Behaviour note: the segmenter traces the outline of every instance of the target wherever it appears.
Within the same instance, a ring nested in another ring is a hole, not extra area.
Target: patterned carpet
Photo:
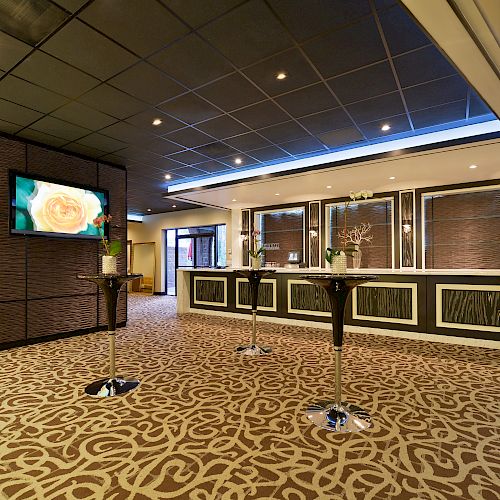
[[[233,347],[249,337],[249,322],[198,315],[175,316],[175,303],[170,297],[130,297],[130,323],[117,337],[118,372],[142,380],[138,390],[124,397],[98,400],[83,395],[86,384],[105,375],[107,366],[107,337],[100,333],[0,352],[0,499],[156,499],[227,500],[275,498],[289,500],[332,499],[409,499],[436,500],[459,499],[499,499],[500,469],[500,373],[498,351],[358,334],[347,334],[344,371],[344,396],[371,412],[375,427],[362,434],[336,435],[312,426],[304,415],[304,407],[312,401],[330,398],[333,394],[333,352],[328,331],[259,323],[259,337],[274,349],[273,354],[255,359],[233,354]]]

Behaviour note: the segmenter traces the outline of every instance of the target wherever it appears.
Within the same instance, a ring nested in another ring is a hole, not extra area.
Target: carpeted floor
[[[175,316],[175,301],[167,297],[129,297],[129,326],[117,336],[118,373],[142,380],[138,390],[124,397],[98,400],[85,396],[82,389],[90,382],[107,374],[107,337],[100,333],[0,352],[0,498],[17,499],[215,499],[228,500],[273,498],[290,500],[315,499],[499,499],[500,467],[500,371],[498,351],[358,334],[347,334],[344,361],[344,397],[370,411],[375,426],[364,434],[336,435],[312,426],[304,415],[306,403],[333,397],[333,352],[328,331],[259,323],[259,338],[274,349],[273,354],[254,359],[233,354],[234,347],[249,337],[250,322],[198,315]]]

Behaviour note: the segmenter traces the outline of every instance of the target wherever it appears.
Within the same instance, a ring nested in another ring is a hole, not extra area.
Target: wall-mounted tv
[[[100,239],[99,230],[93,225],[93,220],[100,215],[107,214],[108,208],[108,191],[71,184],[65,182],[27,174],[10,171],[10,233],[30,235],[38,235],[94,239]]]

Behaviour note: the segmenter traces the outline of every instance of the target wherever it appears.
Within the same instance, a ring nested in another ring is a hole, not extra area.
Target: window
[[[444,192],[422,193],[423,240],[424,267],[428,269],[500,269],[500,186],[491,187],[485,188],[474,188]]]

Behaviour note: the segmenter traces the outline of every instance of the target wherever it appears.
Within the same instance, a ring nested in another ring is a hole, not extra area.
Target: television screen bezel
[[[21,177],[36,181],[49,182],[63,186],[72,187],[102,193],[105,198],[104,214],[109,216],[109,190],[101,188],[96,188],[90,185],[81,184],[36,174],[32,174],[12,169],[9,172],[9,233],[13,235],[34,236],[41,236],[55,238],[74,239],[97,240],[101,239],[101,235],[76,234],[16,229],[15,226],[16,206],[13,204],[16,199],[16,178]],[[104,224],[104,237],[109,240],[109,224]]]

